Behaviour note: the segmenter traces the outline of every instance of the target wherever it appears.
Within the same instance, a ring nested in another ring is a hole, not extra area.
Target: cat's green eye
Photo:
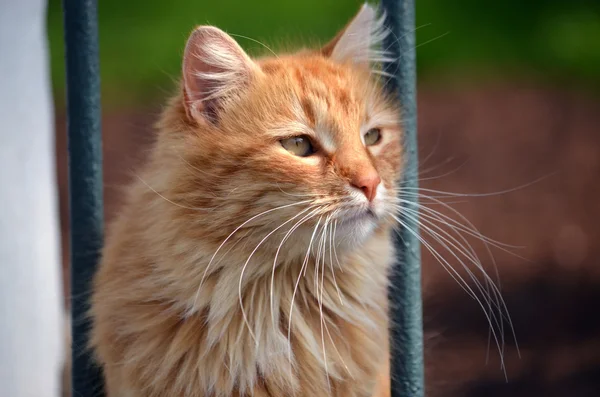
[[[364,137],[365,145],[367,146],[371,146],[377,144],[381,139],[381,130],[377,128],[372,128],[365,133]]]
[[[287,138],[280,141],[282,146],[288,151],[293,154],[301,157],[305,157],[309,156],[315,152],[312,144],[310,140],[307,136],[297,136],[295,137]]]

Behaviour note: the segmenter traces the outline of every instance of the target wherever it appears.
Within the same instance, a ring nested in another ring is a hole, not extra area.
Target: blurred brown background
[[[465,194],[505,193],[445,199],[487,237],[522,248],[510,248],[517,256],[492,248],[521,355],[505,322],[505,361],[507,381],[493,339],[488,349],[489,326],[483,311],[425,250],[423,269],[428,396],[502,397],[583,397],[600,395],[600,192],[600,7],[592,1],[541,1],[529,6],[513,1],[492,5],[466,0],[451,2],[424,0],[418,3],[418,24],[418,43],[444,36],[418,48],[420,78],[418,100],[422,188]],[[118,187],[127,182],[153,138],[152,124],[160,110],[160,103],[172,89],[185,36],[195,23],[214,23],[231,31],[271,43],[330,37],[358,8],[358,2],[257,2],[252,6],[232,0],[227,11],[185,0],[165,4],[155,1],[120,6],[115,0],[101,1],[101,48],[105,110],[103,115],[106,216],[112,217],[119,203]],[[68,265],[68,224],[65,125],[59,7],[51,4],[49,19],[57,109],[57,144],[64,264]],[[470,239],[489,274],[494,277],[493,263],[482,244]],[[457,219],[446,207],[431,205],[432,209]]]

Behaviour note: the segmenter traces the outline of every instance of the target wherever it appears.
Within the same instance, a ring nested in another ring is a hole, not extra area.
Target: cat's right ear
[[[257,66],[237,43],[234,39],[218,28],[210,26],[200,26],[193,31],[187,42],[183,59],[183,79],[184,99],[186,111],[189,117],[200,123],[206,122],[213,123],[218,122],[219,112],[224,101],[233,96],[241,89],[248,84],[254,73],[259,70]]]
[[[366,67],[370,67],[372,63],[388,62],[392,60],[386,52],[380,49],[382,42],[390,31],[384,27],[384,15],[378,16],[378,10],[372,5],[365,3],[354,18],[350,21],[346,27],[336,35],[337,36],[321,49],[321,54],[338,62],[351,62],[356,65]]]

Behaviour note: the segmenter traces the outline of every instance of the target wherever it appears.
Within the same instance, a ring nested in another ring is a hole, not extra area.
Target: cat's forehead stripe
[[[369,77],[356,74],[356,71],[334,63],[319,56],[305,56],[292,58],[285,57],[261,61],[261,67],[269,76],[269,84],[282,83],[286,90],[290,89],[294,98],[291,107],[293,118],[307,127],[308,134],[314,137],[326,152],[333,153],[345,147],[365,146],[362,136],[368,128],[373,128],[375,124],[390,124],[390,117],[380,107],[373,87],[369,87],[368,82],[360,79]],[[301,133],[296,124],[295,129],[296,133]]]
[[[301,99],[301,104],[304,114],[308,121],[311,125],[315,125],[316,121],[316,118],[314,110],[312,105],[308,98],[305,97]]]
[[[300,107],[303,113],[302,119],[307,122],[316,135],[320,145],[325,151],[333,153],[340,149],[340,145],[352,144],[364,144],[361,138],[361,131],[364,127],[366,112],[366,104],[359,101],[367,102],[368,98],[361,98],[355,91],[351,73],[344,73],[342,67],[318,59],[313,62],[299,63],[291,65],[288,74],[296,87]]]

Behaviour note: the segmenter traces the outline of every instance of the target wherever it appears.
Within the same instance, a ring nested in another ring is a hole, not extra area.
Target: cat
[[[260,397],[307,396],[380,397],[389,395],[388,309],[387,304],[388,273],[395,256],[392,235],[398,206],[397,195],[403,162],[400,104],[383,87],[373,63],[385,58],[380,46],[386,31],[376,9],[366,3],[340,33],[322,48],[251,59],[229,35],[214,26],[199,26],[191,33],[184,51],[180,90],[166,106],[157,125],[157,138],[146,163],[126,190],[124,206],[109,227],[100,265],[94,281],[90,315],[93,323],[90,345],[103,370],[108,397]]]

